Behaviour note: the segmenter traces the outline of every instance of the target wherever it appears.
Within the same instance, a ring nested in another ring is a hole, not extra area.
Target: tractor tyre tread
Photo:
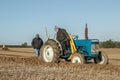
[[[58,47],[57,42],[56,44],[54,40],[49,40],[45,42],[42,47],[40,51],[42,51],[39,53],[41,53],[39,58],[41,58],[39,59],[43,62],[45,62],[43,57],[43,53],[45,46],[49,45],[53,48],[54,56],[52,61],[50,62],[54,63],[58,63],[60,60],[59,61],[60,53],[60,49],[58,48],[59,46]]]

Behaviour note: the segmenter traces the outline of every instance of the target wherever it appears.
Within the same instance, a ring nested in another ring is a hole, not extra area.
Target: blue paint
[[[92,45],[96,46],[97,45],[99,44],[99,40],[97,39],[91,39],[85,40],[87,39],[78,40],[80,39],[75,39],[74,42],[76,46],[78,53],[82,54],[84,56],[85,60],[90,60],[96,57],[98,57],[98,53],[96,53],[92,54]]]
[[[82,54],[86,61],[89,60],[90,60],[99,56],[98,51],[97,53],[96,49],[97,51],[96,46],[97,45],[99,44],[99,40],[97,39],[91,39],[85,40],[87,39],[80,39],[82,40],[78,39],[78,36],[74,38],[74,42],[77,49],[77,52],[81,54]],[[62,58],[67,59],[71,54],[71,49],[69,49],[68,52],[68,54],[65,54],[61,56]],[[93,55],[92,51],[92,45],[95,46],[95,50],[93,51],[95,51]]]

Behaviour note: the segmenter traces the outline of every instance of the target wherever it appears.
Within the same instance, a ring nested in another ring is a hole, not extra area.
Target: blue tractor
[[[43,45],[41,49],[41,52],[40,57],[41,61],[48,63],[49,62],[59,62],[61,58],[62,59],[65,59],[67,61],[72,61],[70,62],[74,63],[84,64],[89,61],[94,60],[95,63],[98,64],[108,64],[108,58],[106,54],[99,50],[99,40],[97,39],[88,39],[86,35],[86,39],[82,39],[82,40],[77,37],[79,36],[75,36],[69,35],[70,37],[70,48],[68,49],[68,53],[66,54],[64,54],[60,43],[56,40],[52,39],[48,39]]]

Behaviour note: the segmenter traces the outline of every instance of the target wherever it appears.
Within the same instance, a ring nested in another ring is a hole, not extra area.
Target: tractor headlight
[[[92,54],[96,54],[99,53],[99,45],[93,44],[91,47],[91,52]]]
[[[92,48],[91,53],[95,53],[95,49],[94,51]]]
[[[93,49],[92,48],[91,53],[94,54],[99,53],[99,50]]]

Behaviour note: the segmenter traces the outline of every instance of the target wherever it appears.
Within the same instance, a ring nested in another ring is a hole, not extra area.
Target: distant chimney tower
[[[87,24],[86,22],[85,31],[85,39],[88,39],[88,29]]]

